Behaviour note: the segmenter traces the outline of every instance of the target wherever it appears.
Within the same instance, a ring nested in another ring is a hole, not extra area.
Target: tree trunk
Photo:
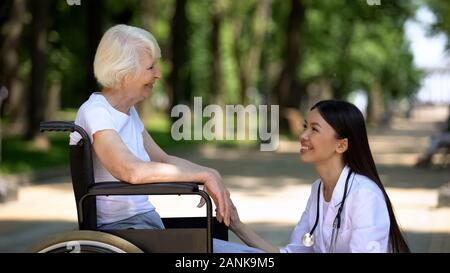
[[[45,120],[54,120],[56,117],[57,113],[61,108],[60,101],[61,103],[61,82],[60,80],[57,80],[53,81],[48,89],[48,92],[46,106],[44,116],[45,116]]]
[[[248,103],[248,90],[252,87],[257,87],[260,69],[261,57],[263,47],[267,32],[267,26],[271,13],[271,8],[272,0],[262,0],[257,2],[256,11],[253,17],[253,21],[249,40],[251,41],[251,45],[247,52],[240,52],[239,43],[234,43],[234,53],[239,72],[240,86],[240,95],[241,103],[245,105]],[[241,38],[242,32],[242,19],[239,17],[235,19],[234,28],[234,37],[237,42]]]
[[[31,76],[30,98],[29,99],[28,126],[26,134],[26,139],[33,139],[39,132],[39,124],[44,118],[44,110],[46,106],[43,99],[45,93],[47,53],[47,25],[49,2],[48,0],[43,0],[39,1],[31,1],[32,25],[32,34],[31,57],[32,61]]]
[[[174,106],[180,103],[190,103],[191,91],[189,87],[189,74],[187,62],[188,61],[187,57],[188,33],[187,31],[188,27],[188,22],[186,14],[186,8],[187,0],[176,0],[176,5],[172,21],[171,56],[172,69],[170,74],[168,83],[170,91],[170,110]]]
[[[382,90],[382,88],[379,82],[375,80],[369,90],[368,98],[367,113],[367,123],[375,127],[380,125],[383,119],[385,110],[384,107],[384,98]]]
[[[16,133],[24,134],[24,125],[26,122],[26,110],[28,105],[24,105],[23,92],[24,92],[22,83],[17,74],[19,63],[18,49],[20,43],[20,39],[23,29],[26,12],[25,0],[16,0],[12,2],[11,9],[9,13],[10,15],[5,23],[4,28],[8,30],[6,33],[5,38],[1,47],[0,56],[0,89],[2,86],[6,87],[9,92],[9,96],[0,106],[0,118],[6,112],[9,114],[11,122],[9,127],[15,129]],[[8,109],[4,110],[4,106]],[[6,2],[1,3],[5,4]]]
[[[211,50],[212,54],[211,61],[212,70],[211,85],[211,91],[213,95],[213,102],[219,105],[224,104],[223,84],[222,65],[222,60],[220,52],[220,29],[221,27],[223,14],[220,8],[221,1],[215,1],[212,3],[213,7],[213,14],[211,20],[212,27],[211,38]]]
[[[87,71],[87,87],[85,91],[84,89],[82,102],[83,101],[87,100],[92,93],[92,92],[97,91],[99,87],[95,78],[93,67],[94,59],[98,44],[102,36],[103,14],[103,0],[96,0],[94,1],[86,1],[87,9]]]
[[[331,83],[329,79],[325,77],[322,77],[318,79],[309,83],[308,84],[306,89],[307,97],[307,102],[303,99],[302,104],[308,111],[311,106],[321,100],[326,99],[332,99],[333,97],[333,93]]]
[[[284,64],[274,90],[280,109],[280,129],[283,130],[289,129],[289,121],[284,117],[289,108],[299,109],[301,98],[301,91],[297,79],[299,63],[300,63],[301,31],[304,22],[305,14],[305,7],[301,0],[291,0],[292,4],[289,17],[286,37],[287,41],[283,56]]]

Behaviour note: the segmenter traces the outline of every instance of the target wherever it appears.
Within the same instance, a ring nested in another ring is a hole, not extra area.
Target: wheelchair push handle
[[[73,132],[74,130],[75,125],[73,122],[59,121],[43,121],[45,122],[40,122],[40,130],[41,132],[48,131],[68,131]]]
[[[89,137],[85,130],[84,129],[77,125],[72,121],[42,121],[44,122],[40,122],[40,132],[50,131],[67,132],[73,132],[75,131],[79,133],[86,142],[89,142]]]

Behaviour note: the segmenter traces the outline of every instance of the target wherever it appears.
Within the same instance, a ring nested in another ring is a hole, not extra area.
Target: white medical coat
[[[341,215],[341,226],[339,230],[335,250],[337,252],[388,252],[390,220],[385,199],[382,192],[375,183],[371,179],[353,172],[349,179],[347,192],[348,192]],[[311,247],[304,246],[302,240],[303,235],[310,232],[316,220],[317,210],[317,193],[320,182],[320,179],[313,183],[311,193],[305,210],[291,235],[290,243],[285,247],[280,249],[280,252],[329,252],[333,222],[337,214],[343,195],[346,179],[350,168],[346,166],[343,170],[335,187],[327,211],[323,211],[323,187],[322,185],[320,191],[319,213],[318,224],[313,234],[314,236],[315,244]],[[323,216],[325,212],[325,219]]]

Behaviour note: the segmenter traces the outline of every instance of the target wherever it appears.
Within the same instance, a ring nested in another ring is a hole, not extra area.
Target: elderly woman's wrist
[[[214,183],[214,182],[216,179],[213,173],[207,170],[202,172],[201,173],[200,175],[201,179],[201,183],[202,181],[204,185],[209,185],[210,183]]]
[[[240,220],[232,220],[231,225],[230,223],[230,228],[233,232],[238,233],[241,231],[244,225]]]

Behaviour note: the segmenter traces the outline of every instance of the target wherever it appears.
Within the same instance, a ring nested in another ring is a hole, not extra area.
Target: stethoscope
[[[348,174],[346,179],[342,201],[340,202],[340,206],[333,222],[333,227],[330,245],[330,252],[334,252],[337,239],[337,235],[340,228],[341,222],[341,214],[346,198],[347,194],[348,182],[352,173],[351,169]],[[318,224],[319,216],[320,193],[321,187],[322,182],[319,183],[317,194],[317,206],[316,217],[315,222],[310,232],[306,233],[302,238],[303,245],[307,247],[311,247],[315,244],[314,236],[314,232]]]

